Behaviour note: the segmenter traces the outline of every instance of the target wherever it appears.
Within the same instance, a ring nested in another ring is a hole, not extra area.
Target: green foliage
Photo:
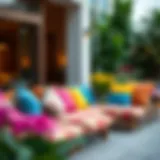
[[[130,20],[132,19],[130,19],[132,7],[132,1],[130,0],[115,0],[114,14],[113,15],[111,20],[112,22],[111,21],[112,25],[111,23],[112,26],[110,27],[114,27],[117,30],[121,32],[125,37],[126,43],[128,40],[130,29]]]
[[[152,15],[150,19],[146,20],[146,28],[143,32],[137,33],[135,35],[135,39],[133,47],[133,53],[131,57],[131,62],[135,68],[141,72],[141,77],[147,79],[159,79],[160,77],[160,26],[160,11],[156,10],[155,10]]]
[[[20,141],[15,138],[9,131],[1,131],[0,134],[0,159],[3,160],[44,160],[66,160],[66,157],[65,159],[64,154],[60,154],[59,155],[58,150],[60,146],[59,143],[53,143],[43,139],[40,137],[29,137],[26,139]]]
[[[0,159],[5,160],[30,160],[31,157],[29,156],[32,155],[28,152],[27,148],[26,148],[14,138],[10,131],[5,129],[6,130],[1,130],[0,135]]]
[[[47,140],[43,139],[40,137],[30,137],[26,139],[25,138],[25,142],[24,140],[23,143],[26,147],[30,148],[33,153],[33,160],[45,160],[43,159],[48,160],[65,160],[66,158],[62,155],[58,154],[58,148],[60,147],[58,143],[52,143]]]
[[[102,15],[103,17],[103,23],[95,20],[96,22],[92,23],[93,25],[92,31],[93,35],[92,43],[93,61],[93,71],[101,70],[102,71],[111,73],[116,72],[120,65],[123,63],[126,56],[126,52],[129,46],[129,42],[130,24],[130,16],[132,5],[132,1],[130,0],[125,0],[127,1],[121,0],[115,0],[114,11],[112,15],[111,16],[107,15]]]
[[[98,83],[94,82],[96,83],[93,82],[92,87],[93,85],[93,89],[94,91],[96,96],[98,97],[102,97],[106,95],[109,91],[110,87],[110,84],[108,83]]]

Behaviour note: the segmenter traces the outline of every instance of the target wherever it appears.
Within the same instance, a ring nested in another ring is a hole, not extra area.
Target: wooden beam
[[[67,7],[73,7],[76,6],[74,7],[79,6],[80,3],[79,2],[75,0],[76,1],[72,0],[48,0],[49,3],[54,4],[61,5]]]
[[[38,26],[38,46],[37,44],[38,50],[38,67],[39,81],[44,84],[46,81],[46,22],[47,6],[47,2],[44,0],[42,1],[41,2],[40,10],[41,8],[42,21],[41,25]]]
[[[13,9],[10,9],[0,8],[0,18],[7,20],[10,20],[23,23],[33,24],[37,25],[41,24],[43,20],[42,19],[41,13],[32,13],[24,11],[17,10]]]

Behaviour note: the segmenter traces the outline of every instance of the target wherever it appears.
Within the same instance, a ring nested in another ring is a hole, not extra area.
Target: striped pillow
[[[76,104],[78,110],[83,110],[88,108],[88,104],[86,100],[79,89],[77,88],[72,88],[68,90],[70,91],[69,92]]]
[[[80,90],[83,95],[89,104],[94,104],[96,101],[94,94],[91,88],[87,86],[83,85],[79,87]]]
[[[76,111],[76,107],[77,108],[75,103],[73,99],[66,88],[54,88],[54,89],[59,96],[63,102],[65,106],[65,111],[71,113],[69,112],[73,112]]]

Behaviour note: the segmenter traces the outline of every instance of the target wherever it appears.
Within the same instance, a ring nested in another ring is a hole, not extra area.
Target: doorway
[[[63,61],[61,57],[66,57],[66,10],[65,6],[60,5],[56,4],[50,4],[50,2],[47,6],[46,26],[46,30],[47,34],[46,33],[47,46],[47,50],[46,57],[47,55],[46,62],[47,60],[46,67],[46,75],[47,83],[52,83],[64,84],[66,81],[66,73],[65,68],[66,70],[65,61],[62,65],[62,61]]]
[[[12,75],[13,75],[17,72],[18,68],[18,62],[17,64],[18,58],[18,36],[19,24],[14,22],[8,21],[0,20],[0,73],[6,73]]]
[[[9,75],[14,78],[20,77],[19,76],[20,72],[22,68],[21,67],[20,63],[21,59],[22,56],[27,55],[31,60],[31,70],[33,71],[34,79],[34,80],[37,79],[38,75],[37,68],[37,30],[35,26],[33,25],[24,24],[7,20],[0,19],[0,74],[4,73]]]

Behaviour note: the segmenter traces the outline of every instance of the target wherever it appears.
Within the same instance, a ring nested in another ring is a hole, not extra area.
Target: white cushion
[[[64,112],[65,110],[65,105],[61,99],[56,92],[52,89],[47,89],[47,90],[44,97],[44,105],[52,108],[49,108],[55,110],[59,112]]]

